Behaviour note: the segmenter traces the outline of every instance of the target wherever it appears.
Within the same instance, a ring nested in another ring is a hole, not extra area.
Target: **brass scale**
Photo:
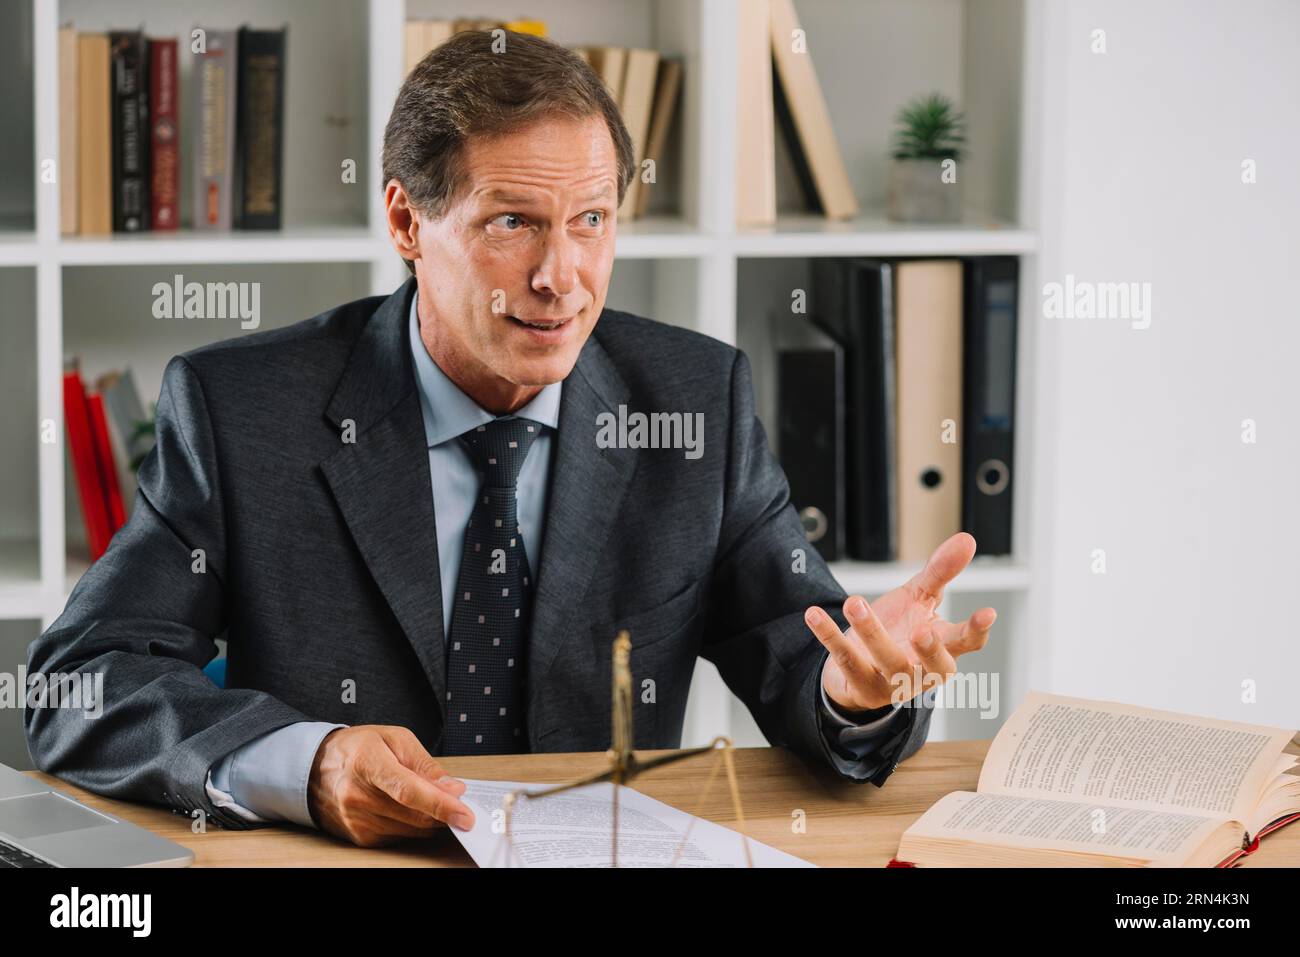
[[[633,750],[633,684],[630,666],[630,638],[627,631],[620,631],[613,642],[612,691],[612,734],[608,768],[573,781],[542,789],[512,791],[503,798],[505,847],[508,858],[506,866],[513,866],[515,858],[512,830],[513,809],[518,800],[535,800],[590,784],[608,781],[614,783],[611,824],[611,864],[618,867],[619,785],[627,784],[639,773],[699,755],[717,751],[726,772],[747,867],[753,867],[734,765],[732,740],[725,736],[717,736],[706,746],[677,751],[646,760],[639,759]],[[719,770],[719,762],[715,762],[705,783],[700,799],[701,804],[707,797]],[[690,835],[692,819],[674,853],[672,865],[676,865]]]

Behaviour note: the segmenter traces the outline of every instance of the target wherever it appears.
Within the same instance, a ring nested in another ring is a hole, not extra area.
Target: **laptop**
[[[188,867],[194,860],[193,851],[141,828],[89,807],[7,766],[0,764],[0,869],[34,867]]]

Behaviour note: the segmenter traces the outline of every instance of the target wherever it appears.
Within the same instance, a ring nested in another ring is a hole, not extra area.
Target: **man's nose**
[[[547,232],[541,260],[532,277],[532,288],[537,292],[558,297],[568,295],[576,288],[578,281],[578,267],[580,252],[578,246],[564,230]]]

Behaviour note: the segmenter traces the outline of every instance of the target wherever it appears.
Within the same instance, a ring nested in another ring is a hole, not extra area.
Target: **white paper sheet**
[[[612,863],[611,825],[613,784],[605,781],[539,799],[518,799],[511,819],[512,841],[506,842],[502,799],[509,791],[546,789],[550,784],[463,779],[467,789],[461,799],[475,814],[475,826],[469,831],[449,828],[480,867],[609,867]],[[746,867],[746,858],[741,833],[689,814],[625,786],[620,785],[618,867]],[[754,867],[811,867],[815,865],[751,839],[747,842]],[[682,838],[689,828],[689,836],[682,847]]]

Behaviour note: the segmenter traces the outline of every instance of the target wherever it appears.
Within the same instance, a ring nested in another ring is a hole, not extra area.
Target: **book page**
[[[1281,754],[1296,732],[1119,704],[1031,692],[996,736],[986,758],[977,788],[980,793],[1071,797],[1134,807],[1201,812],[1249,822]]]
[[[615,785],[609,782],[591,784],[541,798],[516,800],[511,822],[511,841],[504,834],[503,798],[514,790],[543,790],[553,785],[462,778],[467,787],[461,799],[475,813],[475,826],[468,832],[450,829],[480,867],[610,867],[612,862],[612,801]],[[618,867],[745,867],[751,859],[754,867],[813,867],[810,863],[749,838],[749,859],[739,832],[689,814],[619,784],[618,835]]]
[[[1011,847],[1068,851],[1148,860],[1168,867],[1182,862],[1206,841],[1210,834],[1225,824],[1224,819],[1200,814],[1101,805],[1085,802],[966,792],[954,792],[945,796],[908,829],[906,837],[926,837],[997,844]]]

